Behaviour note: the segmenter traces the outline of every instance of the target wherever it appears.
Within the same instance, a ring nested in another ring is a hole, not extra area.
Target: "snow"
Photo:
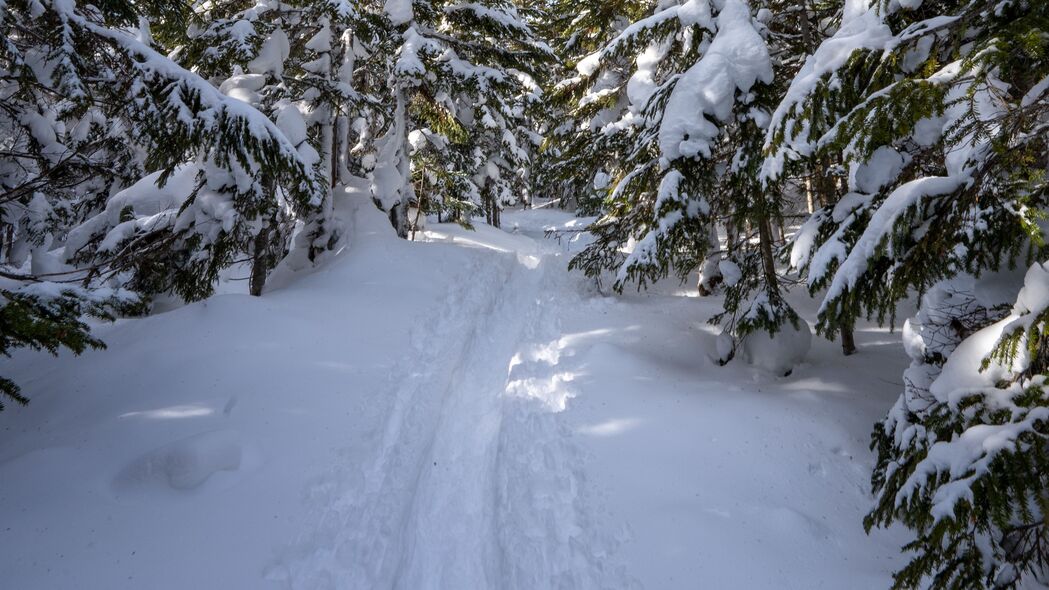
[[[220,92],[226,95],[251,105],[256,105],[261,103],[261,96],[259,93],[265,86],[267,82],[265,74],[250,74],[236,73],[224,81],[219,87]]]
[[[658,134],[660,150],[663,156],[671,160],[682,157],[691,158],[701,154],[710,158],[713,142],[719,134],[719,129],[711,120],[727,121],[732,113],[737,92],[746,93],[757,82],[770,83],[772,79],[772,67],[766,44],[752,23],[749,8],[740,0],[726,0],[718,16],[718,31],[703,57],[679,78],[667,102]]]
[[[721,259],[718,263],[719,272],[723,277],[725,284],[730,287],[736,285],[742,277],[742,271],[736,263],[727,259]]]
[[[750,364],[778,376],[789,374],[797,365],[804,361],[811,347],[812,337],[811,329],[806,322],[800,321],[798,327],[786,322],[774,335],[762,330],[748,334],[743,340],[740,346],[741,359]]]
[[[1023,97],[1020,104],[1022,108],[1027,108],[1033,105],[1038,101],[1042,99],[1046,92],[1049,91],[1049,76],[1047,76],[1032,87]]]
[[[271,74],[278,78],[282,76],[285,62],[290,54],[290,43],[286,33],[281,29],[277,27],[263,43],[256,58],[248,63],[248,70],[255,74]]]
[[[403,43],[399,49],[398,58],[396,64],[396,72],[406,75],[417,77],[422,76],[426,71],[425,65],[423,64],[419,55],[421,51],[430,46],[427,39],[418,33],[414,27],[409,27],[403,34]]]
[[[781,174],[787,158],[811,154],[819,137],[809,137],[807,128],[795,129],[792,122],[784,123],[795,110],[801,109],[804,103],[824,77],[835,73],[857,51],[882,49],[895,40],[891,30],[883,21],[883,17],[878,8],[879,3],[866,0],[847,0],[843,8],[842,24],[835,34],[823,41],[813,54],[807,58],[772,115],[765,147],[772,152],[763,163],[761,174],[763,178],[775,179]],[[784,145],[773,147],[772,137],[780,128],[785,132]]]
[[[906,365],[896,336],[860,324],[856,330],[863,353],[844,359],[833,342],[814,341],[808,359],[785,378],[738,362],[720,368],[706,358],[716,345],[715,329],[703,321],[722,306],[718,297],[696,298],[675,283],[659,283],[648,294],[608,298],[565,265],[588,239],[578,232],[558,241],[542,237],[546,229],[581,230],[587,222],[551,207],[505,213],[503,229],[430,223],[415,243],[397,239],[365,189],[339,190],[339,215],[348,227],[349,247],[317,269],[291,276],[281,268],[263,298],[246,297],[244,281],[224,285],[219,296],[158,315],[97,327],[109,350],[59,358],[19,350],[3,369],[33,398],[30,406],[0,413],[0,497],[6,517],[0,531],[0,568],[11,588],[549,588],[885,588],[901,562],[902,531],[863,532],[860,519],[869,507],[867,431],[896,397],[899,385],[883,381]],[[803,299],[790,303],[810,320],[815,310]]]
[[[304,45],[305,49],[320,53],[329,52],[332,48],[332,31],[327,19],[321,19],[322,25],[316,34],[307,41]]]
[[[1019,291],[1013,313],[1018,315],[1027,314],[1040,314],[1049,304],[1049,263],[1032,264],[1025,277],[1023,288]]]
[[[199,487],[215,474],[224,471],[237,471],[241,466],[243,450],[237,433],[226,429],[194,435],[150,452],[131,462],[114,480],[114,495],[119,497],[155,483],[166,485],[175,490],[190,490]],[[170,419],[189,418],[210,414],[212,409],[189,406],[169,408],[147,412],[126,414],[121,417],[133,417],[137,415],[157,419]]]
[[[402,25],[410,22],[414,19],[413,0],[386,0],[384,7],[384,11],[393,25]]]
[[[658,87],[656,75],[656,70],[670,49],[669,40],[650,44],[648,48],[636,59],[637,69],[627,83],[627,95],[632,105],[645,105]]]
[[[882,188],[895,181],[904,165],[904,157],[896,150],[888,146],[880,146],[866,161],[859,163],[852,163],[850,171],[850,185],[853,189],[863,193],[871,194],[876,193]]]
[[[1008,368],[993,362],[986,371],[981,369],[983,361],[1001,337],[1004,329],[1012,318],[1008,318],[983,329],[962,341],[952,353],[944,365],[941,373],[928,389],[940,401],[947,402],[961,390],[969,392],[985,387],[991,387],[1009,373]]]
[[[681,5],[678,11],[678,17],[684,26],[696,25],[700,26],[712,32],[717,30],[711,15],[711,7],[708,0],[688,0]]]

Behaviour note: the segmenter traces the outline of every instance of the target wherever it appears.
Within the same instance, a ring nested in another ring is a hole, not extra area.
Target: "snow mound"
[[[795,366],[803,361],[811,348],[812,340],[812,332],[807,322],[800,320],[797,328],[787,321],[774,335],[764,331],[754,332],[745,337],[739,347],[741,359],[749,364],[777,375],[789,375]]]
[[[214,474],[221,471],[235,471],[240,468],[243,454],[239,433],[228,430],[220,430],[196,435],[177,441],[148,453],[131,462],[115,479],[114,486],[117,491],[129,491],[159,484],[178,490],[191,490],[199,487]]]

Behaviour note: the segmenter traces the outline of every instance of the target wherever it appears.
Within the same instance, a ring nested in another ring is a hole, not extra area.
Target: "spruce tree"
[[[608,1],[590,0],[578,2],[561,0],[550,3],[543,28],[546,38],[551,39],[560,64],[542,80],[548,89],[544,115],[548,123],[544,129],[545,141],[540,157],[538,188],[546,197],[558,199],[562,207],[571,207],[581,215],[596,214],[611,187],[610,173],[626,155],[603,131],[604,123],[615,118],[623,108],[624,87],[631,72],[629,59],[615,64],[610,60],[601,68],[600,81],[576,71],[580,61],[601,49],[633,22],[645,16],[648,4],[631,0]],[[582,100],[586,95],[594,98]]]
[[[378,164],[372,175],[376,199],[387,209],[400,234],[406,237],[426,213],[444,214],[467,225],[472,212],[484,212],[489,222],[498,225],[498,212],[504,204],[514,202],[528,178],[519,174],[533,149],[528,145],[535,141],[524,108],[536,97],[532,73],[538,63],[549,58],[549,48],[539,41],[512,3],[500,0],[471,3],[389,0],[384,6],[386,30],[381,36],[384,40],[374,53],[380,70],[387,73],[386,103],[390,105],[385,132],[375,142]]]
[[[323,206],[325,194],[308,164],[278,128],[251,107],[224,96],[204,80],[182,68],[153,48],[154,39],[136,4],[111,2],[99,7],[63,2],[15,2],[5,3],[0,22],[5,34],[0,49],[4,101],[0,114],[5,149],[0,156],[0,222],[5,236],[2,250],[4,353],[19,345],[55,351],[61,345],[78,352],[101,343],[90,336],[80,318],[83,313],[105,316],[137,301],[124,287],[144,296],[173,291],[190,300],[209,295],[220,270],[259,245],[255,228],[275,207],[303,217]],[[178,5],[170,11],[150,5],[182,23]],[[18,395],[12,384],[5,381],[4,393]],[[175,35],[167,25],[159,30],[164,35]]]
[[[1046,125],[1049,121],[1049,9],[1043,2],[935,2],[880,2],[871,7],[847,2],[840,29],[809,57],[773,118],[763,176],[776,179],[794,163],[838,156],[844,164],[845,194],[812,215],[795,238],[792,262],[806,271],[813,293],[823,292],[819,329],[831,335],[865,316],[893,323],[896,303],[915,293],[924,294],[919,314],[904,324],[904,337],[912,363],[905,376],[906,390],[872,437],[879,459],[872,479],[878,502],[866,521],[868,528],[900,522],[915,530],[911,562],[895,576],[895,586],[947,588],[1013,587],[1042,572],[1046,558],[1045,439],[1044,345],[1045,271],[1038,263],[1024,276],[1016,271],[1046,258],[1041,222],[1046,204]]]
[[[361,114],[363,99],[354,87],[353,74],[362,45],[369,40],[373,29],[371,21],[356,2],[346,0],[330,2],[301,2],[262,4],[251,2],[230,2],[200,5],[194,10],[185,45],[179,53],[179,62],[213,82],[226,94],[247,102],[269,116],[299,151],[304,161],[312,165],[329,194],[322,207],[312,213],[298,237],[299,251],[312,261],[318,253],[332,248],[340,235],[333,216],[331,190],[337,183],[349,180],[350,168],[353,164],[351,122]],[[280,228],[295,220],[278,214],[270,226]]]
[[[725,328],[718,360],[728,362],[740,349],[752,361],[746,342],[798,334],[800,354],[807,350],[808,329],[783,298],[774,256],[783,194],[757,183],[765,125],[778,97],[769,42],[774,36],[766,24],[774,19],[770,9],[735,1],[716,6],[701,0],[661,4],[651,14],[627,26],[619,36],[577,64],[578,76],[564,84],[582,87],[578,110],[592,109],[594,120],[578,129],[579,144],[602,154],[593,158],[608,167],[609,190],[597,222],[591,228],[596,240],[571,263],[595,278],[607,270],[615,271],[614,289],[620,290],[631,281],[641,287],[675,272],[682,280],[696,268],[702,268],[709,288],[715,275],[726,278],[725,312],[712,319]],[[719,224],[727,230],[727,247],[723,253],[716,237]],[[775,366],[774,370],[790,371],[789,366]],[[777,60],[777,67],[792,62]]]
[[[214,86],[176,65],[140,41],[118,32],[111,32],[107,48],[125,69],[119,82],[104,89],[106,100],[135,105],[126,115],[131,129],[141,130],[140,147],[147,155],[146,168],[157,172],[109,199],[104,210],[73,230],[65,247],[66,256],[77,264],[93,266],[103,277],[128,272],[127,286],[145,295],[172,291],[188,301],[209,296],[220,271],[246,255],[254,259],[255,294],[266,272],[286,253],[290,219],[309,217],[324,206],[328,196],[313,166],[316,154],[291,142],[277,126],[245,102],[222,95]],[[177,180],[167,190],[160,190],[164,202],[151,198],[150,191],[164,189],[169,180]]]

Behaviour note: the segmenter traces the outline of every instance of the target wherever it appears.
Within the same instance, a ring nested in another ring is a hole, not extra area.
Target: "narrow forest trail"
[[[327,541],[307,540],[312,550],[290,565],[287,576],[293,587],[378,588],[590,588],[603,586],[604,567],[590,546],[579,491],[580,454],[556,417],[571,396],[570,377],[558,369],[560,316],[579,298],[575,279],[565,272],[566,259],[551,243],[520,235],[512,252],[476,248],[442,299],[411,332],[411,350],[391,373],[392,386],[379,437],[360,477],[350,478],[315,520],[327,533]]]
[[[8,586],[22,588],[197,588],[331,590],[458,589],[871,589],[888,588],[905,538],[896,530],[865,535],[861,520],[870,507],[868,429],[895,400],[899,389],[885,377],[900,374],[907,363],[896,336],[869,325],[856,330],[861,353],[844,359],[835,343],[817,340],[807,362],[786,379],[737,362],[721,368],[708,358],[717,331],[705,322],[722,303],[670,280],[639,293],[610,296],[565,266],[586,239],[585,221],[559,210],[507,211],[504,229],[435,224],[414,243],[399,239],[365,193],[348,189],[344,217],[352,240],[343,254],[258,298],[232,292],[170,311],[99,328],[109,349],[54,361],[41,355],[17,354],[7,368],[36,392],[31,407],[0,422],[0,502],[4,507],[0,562]],[[569,231],[563,244],[543,236],[549,227]],[[801,297],[794,302],[810,322],[815,310]]]

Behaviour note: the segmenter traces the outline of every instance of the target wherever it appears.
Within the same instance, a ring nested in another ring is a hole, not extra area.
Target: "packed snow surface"
[[[97,329],[110,348],[75,358],[20,352],[3,367],[33,397],[30,406],[0,413],[0,566],[6,588],[90,589],[614,588],[886,588],[902,562],[900,530],[864,534],[860,522],[869,505],[867,432],[898,395],[905,359],[895,334],[859,327],[860,354],[845,359],[834,344],[814,338],[808,359],[784,379],[741,363],[714,365],[715,330],[704,322],[720,305],[673,283],[643,295],[609,297],[591,281],[565,271],[568,257],[585,243],[584,222],[554,209],[505,213],[503,231],[478,223],[476,231],[432,222],[415,243],[397,239],[367,196],[347,190],[341,212],[352,238],[346,250],[307,276],[283,277],[260,299],[232,292],[245,284],[234,280],[209,301]],[[543,238],[546,229],[569,230],[560,241]],[[802,300],[795,304],[810,321],[814,310]]]

